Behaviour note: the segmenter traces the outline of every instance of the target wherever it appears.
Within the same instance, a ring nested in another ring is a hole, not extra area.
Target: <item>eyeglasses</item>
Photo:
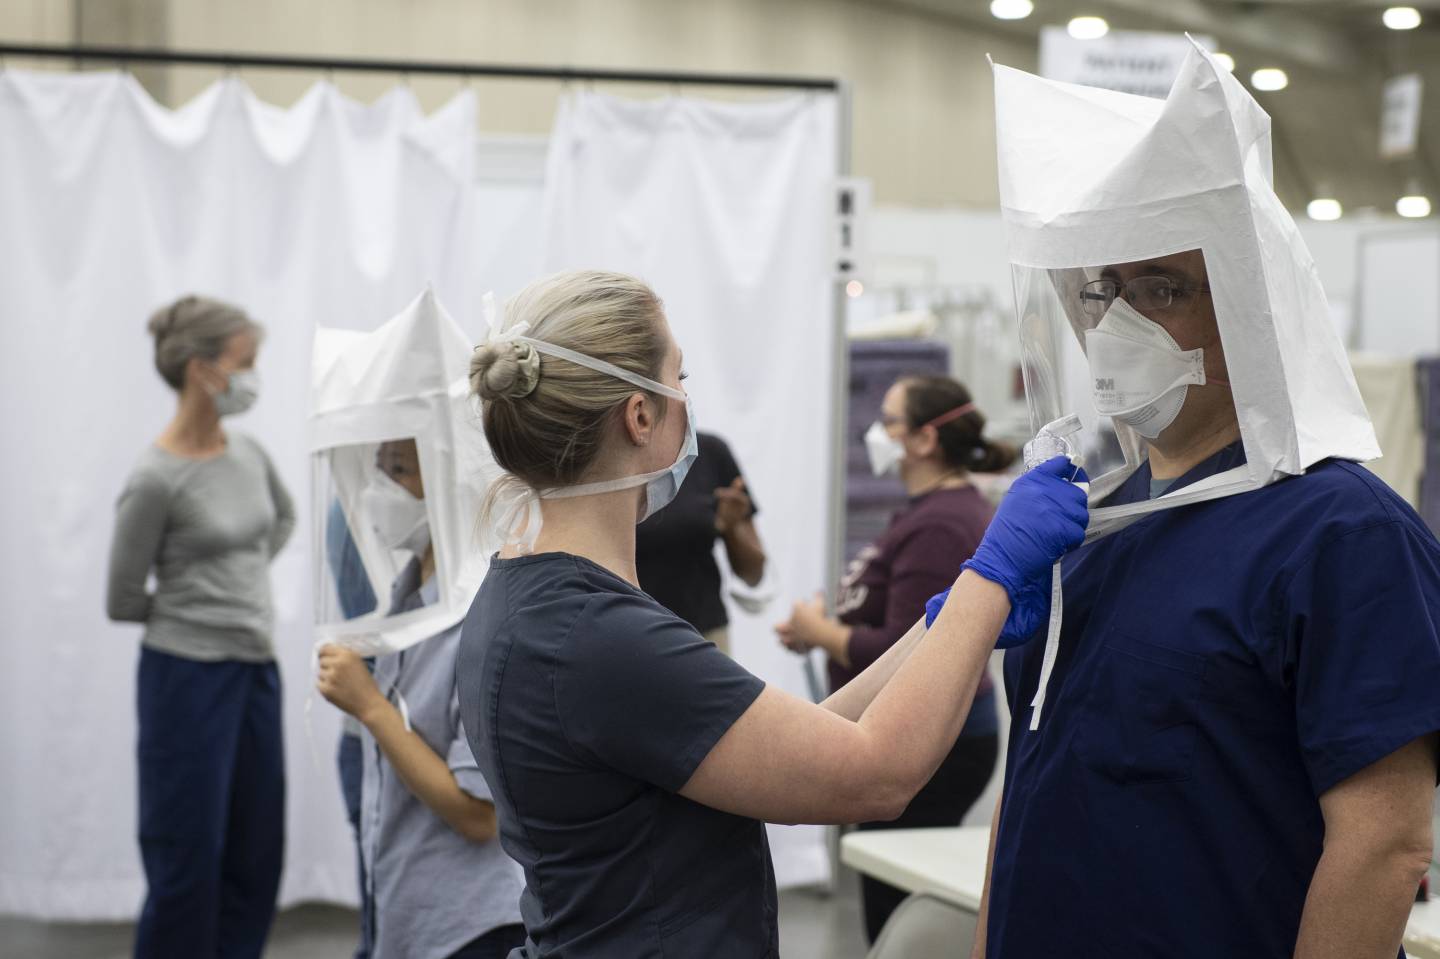
[[[1138,311],[1169,309],[1176,301],[1190,294],[1209,294],[1208,288],[1188,288],[1180,286],[1172,278],[1156,275],[1147,275],[1132,278],[1124,284],[1112,279],[1102,279],[1086,283],[1079,292],[1080,305],[1084,313],[1093,318],[1101,318],[1110,307],[1117,296],[1121,296]]]

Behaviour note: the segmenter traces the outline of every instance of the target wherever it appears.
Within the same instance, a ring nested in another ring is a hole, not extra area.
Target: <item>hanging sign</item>
[[[1051,79],[1162,99],[1167,96],[1183,61],[1193,46],[1184,34],[1136,31],[1111,31],[1102,37],[1093,39],[1074,39],[1064,27],[1048,26],[1041,30],[1039,71],[1041,76]],[[1215,49],[1213,38],[1196,36],[1194,40],[1207,49]]]
[[[1413,154],[1417,146],[1422,92],[1422,78],[1417,72],[1397,76],[1386,82],[1383,88],[1380,131],[1380,156],[1385,159],[1401,158]]]

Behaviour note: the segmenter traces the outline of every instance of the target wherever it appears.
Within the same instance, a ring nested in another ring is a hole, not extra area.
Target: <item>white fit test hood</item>
[[[315,556],[316,637],[373,655],[399,651],[451,627],[462,620],[488,566],[488,555],[477,535],[480,504],[500,470],[491,457],[469,396],[468,367],[472,345],[429,290],[371,334],[320,328],[315,339],[310,425]],[[419,609],[391,616],[391,590],[403,569],[433,544],[438,601]],[[419,472],[424,497],[419,503],[390,477]]]
[[[1273,191],[1269,117],[1242,85],[1197,44],[1187,57],[1166,101],[1044,79],[1000,65],[994,66],[1000,193],[1014,283],[1027,398],[1034,431],[1067,415],[1078,415],[1084,427],[1081,443],[1095,477],[1090,500],[1098,504],[1144,461],[1146,444],[1135,431],[1095,413],[1085,351],[1085,331],[1096,325],[1079,307],[1078,290],[1106,267],[1196,250],[1201,251],[1224,352],[1247,463],[1153,501],[1092,510],[1091,540],[1157,509],[1256,489],[1328,457],[1360,461],[1379,456],[1376,438],[1330,315],[1316,269],[1292,219]]]

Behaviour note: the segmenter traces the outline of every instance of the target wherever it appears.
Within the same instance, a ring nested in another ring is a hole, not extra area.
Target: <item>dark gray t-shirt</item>
[[[765,685],[648,596],[589,560],[568,554],[551,553],[494,560],[465,621],[456,669],[461,719],[479,767],[493,790],[504,849],[523,866],[527,883],[520,905],[529,938],[523,957],[741,959],[779,956],[774,875],[763,823],[697,804],[676,794],[716,743],[758,696]]]

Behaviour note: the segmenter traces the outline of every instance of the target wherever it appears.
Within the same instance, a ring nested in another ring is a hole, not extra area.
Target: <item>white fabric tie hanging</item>
[[[1062,562],[1056,562],[1052,568],[1050,608],[1045,647],[1037,689],[1031,703],[1032,710],[1029,729],[1033,731],[1038,729],[1047,693],[1048,686],[1057,657],[1063,619]],[[1023,453],[1025,465],[1030,469],[1056,456],[1067,456],[1078,471],[1084,462],[1070,438],[1083,428],[1079,417],[1072,414],[1044,426],[1033,440],[1026,444]]]

